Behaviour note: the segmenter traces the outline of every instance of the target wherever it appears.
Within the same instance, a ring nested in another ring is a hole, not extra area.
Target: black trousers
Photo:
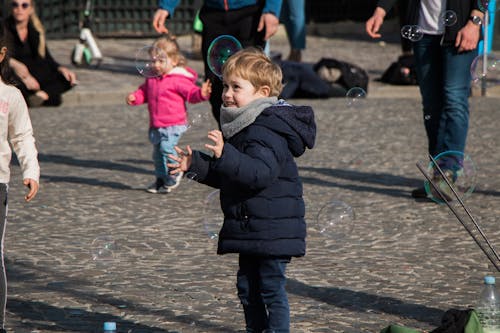
[[[265,45],[264,37],[265,31],[257,32],[258,24],[261,16],[263,5],[263,0],[259,4],[234,10],[224,11],[203,6],[200,12],[200,19],[203,23],[202,40],[202,54],[204,62],[205,73],[205,77],[212,82],[212,92],[210,100],[213,115],[220,127],[220,108],[222,104],[222,95],[223,87],[221,79],[211,71],[208,66],[207,59],[208,50],[213,40],[221,35],[230,35],[236,38],[241,43],[244,48],[251,46],[259,47],[263,49]]]
[[[44,105],[49,106],[58,106],[63,102],[61,97],[63,93],[71,89],[71,85],[61,73],[57,72],[52,72],[50,76],[46,77],[35,77],[40,85],[40,89],[44,91],[48,94],[49,98],[48,100],[44,102]],[[22,83],[21,79],[16,77],[16,85],[21,91],[26,101],[31,94],[33,94],[37,92],[29,89]]]

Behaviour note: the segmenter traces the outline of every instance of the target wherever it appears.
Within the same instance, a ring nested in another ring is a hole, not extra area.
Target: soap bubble
[[[471,71],[472,80],[474,84],[486,84],[487,87],[498,85],[500,82],[500,64],[498,59],[491,55],[487,55],[486,57],[482,54],[476,57],[472,62],[470,71]]]
[[[360,104],[362,100],[366,97],[366,93],[365,90],[359,87],[354,87],[350,89],[346,92],[347,104],[349,106],[356,106]]]
[[[168,58],[165,52],[159,48],[151,46],[145,46],[137,51],[136,55],[135,64],[136,68],[141,75],[147,78],[156,77],[162,74],[156,69],[155,62],[167,62]]]
[[[444,25],[447,26],[452,26],[456,24],[458,19],[457,20],[457,15],[454,11],[450,10],[447,10],[441,15],[441,19]]]
[[[429,181],[424,182],[425,189],[429,198],[438,203],[451,202],[457,200],[452,190],[440,174],[437,166],[442,170],[448,180],[453,186],[461,200],[464,200],[471,195],[476,185],[476,168],[470,156],[459,151],[447,151],[437,155],[434,159],[438,165],[431,161],[428,166],[427,171],[428,175],[438,187],[444,196],[443,197],[437,192]]]
[[[319,233],[324,236],[338,240],[343,238],[350,234],[354,226],[354,212],[351,206],[340,200],[332,200],[321,208],[317,216],[317,221]]]
[[[206,233],[210,240],[218,240],[220,230],[224,221],[224,217],[221,209],[219,195],[220,197],[220,190],[215,190],[209,194],[204,201],[203,218],[203,223],[204,229]]]
[[[91,245],[91,253],[93,261],[108,260],[113,260],[115,257],[116,244],[114,238],[108,235],[103,235],[96,237],[93,241]]]
[[[188,121],[189,125],[188,126],[189,128],[193,126],[201,126],[206,124],[211,121],[210,120],[211,113],[208,112],[204,109],[194,109],[188,111]]]
[[[418,41],[422,39],[424,34],[421,27],[417,25],[406,25],[401,28],[401,36],[404,38],[408,39],[413,42],[414,42]]]
[[[242,49],[241,43],[234,37],[230,35],[221,35],[213,40],[210,45],[208,49],[207,56],[207,63],[210,70],[221,79],[222,73],[222,67],[229,57],[238,51]]]

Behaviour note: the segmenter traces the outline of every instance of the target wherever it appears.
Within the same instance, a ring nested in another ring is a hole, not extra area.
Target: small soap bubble
[[[188,113],[188,127],[190,128],[194,126],[198,127],[203,125],[210,121],[209,117],[210,118],[209,114],[204,108],[203,110],[199,109],[194,109],[196,110],[189,110]]]
[[[497,86],[500,82],[500,64],[498,59],[492,55],[487,55],[486,57],[482,54],[476,57],[473,61],[471,65],[471,77],[474,84],[478,84],[482,85],[484,84],[488,87]]]
[[[218,241],[218,239],[220,230],[224,221],[224,217],[221,209],[220,200],[220,190],[215,190],[209,194],[204,201],[203,218],[203,224],[204,230],[210,240]]]
[[[91,245],[91,253],[93,261],[103,261],[116,259],[115,258],[116,243],[113,237],[109,235],[103,235],[96,237],[93,241]]]
[[[332,239],[339,240],[349,235],[354,227],[354,212],[351,206],[344,202],[339,200],[332,200],[322,207],[318,213],[317,218],[317,222],[319,233],[324,236]]]
[[[208,49],[207,56],[207,63],[210,70],[216,75],[220,78],[222,77],[222,67],[229,57],[238,51],[242,49],[241,43],[234,37],[230,35],[221,35],[213,40]]]
[[[429,198],[438,203],[444,203],[445,201],[452,202],[457,200],[452,190],[444,178],[439,172],[438,167],[441,169],[449,183],[453,186],[460,199],[463,201],[471,195],[476,185],[476,168],[474,163],[469,155],[459,151],[446,151],[434,157],[436,164],[431,161],[428,166],[427,171],[428,176],[439,189],[443,196],[439,194],[429,181],[424,182],[425,189]]]
[[[452,26],[456,24],[458,19],[457,20],[457,15],[454,11],[450,10],[446,10],[441,16],[441,19],[444,25],[450,27],[448,26]]]
[[[423,38],[424,34],[421,27],[417,25],[406,25],[401,28],[401,35],[403,38],[408,39],[413,42],[419,41]]]
[[[137,71],[138,69],[139,74],[147,78],[156,77],[161,75],[161,73],[158,69],[161,65],[167,62],[168,58],[165,52],[158,48],[151,46],[145,46],[137,51],[136,55],[135,64]]]
[[[366,97],[366,91],[362,88],[358,87],[354,87],[350,89],[349,89],[346,94],[347,104],[349,106],[358,106]]]

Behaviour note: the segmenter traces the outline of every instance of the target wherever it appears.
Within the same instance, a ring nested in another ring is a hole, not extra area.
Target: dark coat
[[[225,143],[222,156],[216,159],[200,152],[194,152],[190,171],[195,173],[200,182],[220,189],[221,204],[224,215],[224,223],[219,235],[218,254],[235,253],[268,256],[303,256],[305,252],[306,225],[305,220],[305,207],[302,195],[302,184],[294,158],[303,154],[306,148],[312,148],[315,140],[316,128],[312,109],[307,106],[293,106],[286,103],[266,108],[254,122],[233,136]]]
[[[442,42],[444,46],[454,46],[458,31],[465,26],[470,17],[472,9],[481,10],[478,0],[448,0],[446,3],[446,9],[454,11],[457,15],[457,24],[445,27],[445,31]],[[408,2],[407,9],[407,13],[405,13],[405,24],[417,25],[419,18],[420,0],[404,0]],[[397,0],[379,0],[378,5],[388,12]]]

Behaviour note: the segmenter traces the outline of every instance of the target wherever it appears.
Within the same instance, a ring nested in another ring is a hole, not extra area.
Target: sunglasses
[[[23,7],[21,8],[26,9],[31,5],[29,3],[25,2],[24,3],[12,2],[11,4],[13,8]]]

